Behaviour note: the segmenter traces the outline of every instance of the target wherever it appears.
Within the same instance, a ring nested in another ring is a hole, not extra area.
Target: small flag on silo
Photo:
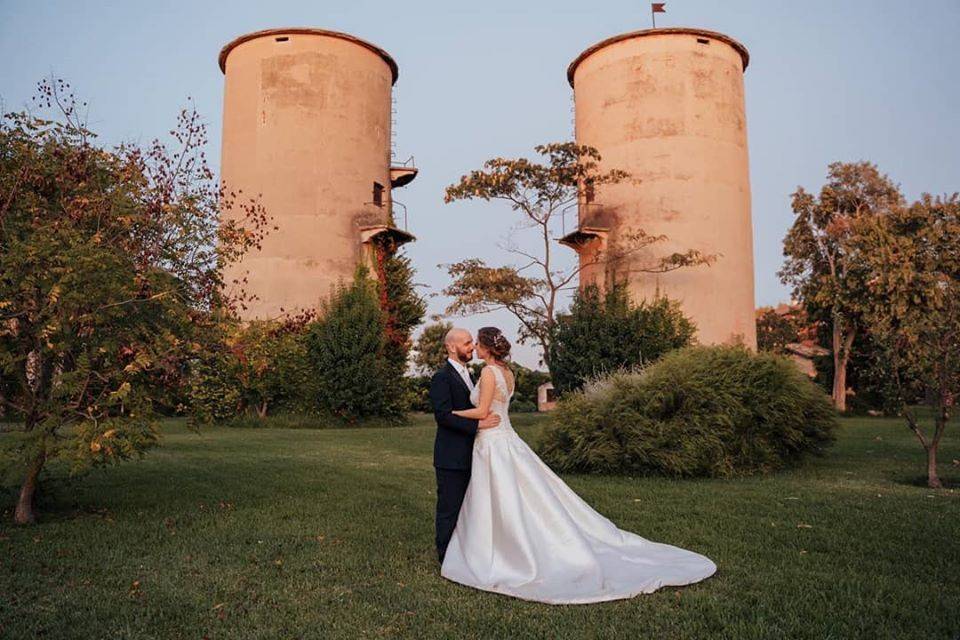
[[[651,14],[653,27],[656,28],[655,17],[655,13],[665,13],[665,3],[651,3]]]

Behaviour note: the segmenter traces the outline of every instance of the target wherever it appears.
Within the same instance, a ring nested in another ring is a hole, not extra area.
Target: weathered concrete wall
[[[617,275],[629,277],[631,295],[639,301],[660,293],[681,301],[684,312],[696,322],[701,343],[724,343],[742,339],[748,346],[756,347],[751,207],[743,77],[748,58],[743,46],[722,34],[690,29],[658,29],[625,34],[591,47],[569,66],[568,75],[575,94],[576,141],[599,149],[603,169],[623,169],[631,174],[631,181],[597,188],[593,204],[580,204],[580,227],[607,228],[606,243],[622,243],[625,234],[635,229],[667,236],[667,241],[656,245],[617,268],[615,275],[604,269],[585,269],[581,284]],[[661,256],[690,249],[718,255],[716,263],[657,275],[636,272],[636,268],[654,263]],[[582,245],[581,261],[586,262],[600,240]]]
[[[246,290],[260,297],[242,315],[244,319],[276,317],[282,311],[316,308],[340,279],[349,281],[362,254],[361,226],[388,222],[390,207],[390,163],[391,89],[397,73],[396,63],[382,50],[344,34],[313,29],[267,30],[239,38],[226,46],[219,57],[225,76],[222,158],[222,176],[227,190],[242,189],[247,196],[262,193],[262,204],[280,230],[270,232],[261,247],[224,272],[226,281],[247,276]],[[383,207],[373,205],[373,183],[383,185]],[[238,215],[237,208],[221,212],[225,217]]]

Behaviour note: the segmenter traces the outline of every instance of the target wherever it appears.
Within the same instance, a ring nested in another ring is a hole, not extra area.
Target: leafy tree
[[[416,341],[414,363],[419,373],[426,376],[431,374],[441,368],[447,360],[447,354],[444,339],[449,330],[453,328],[453,323],[440,321],[426,326]]]
[[[398,421],[403,415],[404,377],[396,375],[395,363],[386,356],[391,347],[386,331],[386,317],[381,307],[377,283],[369,278],[367,268],[360,266],[351,284],[341,286],[323,306],[320,319],[310,325],[306,339],[312,376],[316,382],[319,396],[317,400],[319,409],[348,423],[355,423],[372,417]]]
[[[786,345],[799,341],[799,329],[794,314],[781,314],[769,307],[764,307],[757,310],[756,328],[758,350],[782,354],[786,352]]]
[[[410,410],[419,412],[432,413],[433,409],[429,397],[429,389],[432,377],[431,375],[405,376],[405,381],[407,385],[408,399],[407,405]]]
[[[553,383],[558,393],[562,394],[582,387],[587,380],[619,369],[636,367],[655,361],[665,353],[689,344],[695,333],[695,325],[682,314],[678,303],[661,298],[635,305],[630,301],[625,283],[615,283],[603,293],[593,285],[584,288],[576,294],[569,313],[558,317],[550,345]]]
[[[172,152],[158,140],[144,149],[125,144],[110,150],[94,145],[94,135],[78,117],[78,106],[64,81],[54,80],[40,82],[36,105],[54,114],[50,120],[25,112],[5,114],[0,125],[0,370],[7,390],[1,401],[24,422],[3,442],[6,475],[20,479],[21,487],[14,517],[19,524],[36,520],[34,497],[44,467],[55,460],[67,462],[73,472],[142,455],[157,442],[154,407],[170,398],[165,388],[182,385],[188,360],[202,350],[198,338],[214,317],[228,312],[238,299],[224,298],[221,268],[258,244],[266,232],[267,216],[254,201],[239,203],[240,221],[220,223],[219,206],[240,196],[227,194],[224,199],[204,159],[205,128],[195,111],[183,110],[172,135],[177,145]]]
[[[714,258],[693,250],[669,255],[648,264],[636,264],[637,254],[654,244],[664,241],[666,236],[649,234],[641,230],[624,235],[620,242],[599,253],[591,260],[566,271],[559,269],[553,256],[554,228],[563,210],[575,205],[582,192],[629,179],[628,174],[620,170],[601,172],[599,168],[600,154],[592,147],[567,142],[535,146],[535,151],[546,159],[541,164],[524,158],[512,159],[497,158],[486,161],[481,170],[475,170],[447,188],[445,202],[473,199],[504,201],[521,214],[523,226],[535,229],[540,250],[532,253],[512,245],[507,248],[524,262],[523,266],[492,267],[473,257],[448,266],[448,272],[453,281],[443,292],[454,299],[447,309],[448,314],[466,315],[505,309],[520,321],[520,342],[533,339],[541,346],[544,362],[552,372],[549,348],[562,291],[572,287],[583,268],[599,264],[611,265],[632,258],[631,271],[661,273],[688,266],[709,263]]]
[[[251,321],[233,334],[228,340],[227,344],[238,365],[237,379],[243,398],[243,408],[252,408],[260,418],[265,418],[271,408],[284,404],[296,408],[301,387],[310,379],[304,336],[305,327],[315,316],[314,310],[308,310],[291,317],[266,321]]]
[[[937,472],[937,451],[960,391],[960,196],[933,197],[925,193],[919,201],[910,206],[896,209],[887,215],[862,221],[857,247],[867,264],[868,272],[865,318],[873,338],[882,349],[898,387],[897,398],[902,414],[927,453],[928,486],[935,488],[943,486]],[[932,435],[925,432],[913,407],[908,404],[910,397],[919,391],[929,399],[934,408],[934,427]]]
[[[396,246],[380,246],[377,253],[378,286],[381,308],[384,313],[385,329],[391,353],[401,375],[405,369],[406,361],[411,345],[411,333],[422,322],[426,307],[425,301],[418,295],[413,281],[414,271],[409,257],[402,253],[396,253]]]
[[[894,373],[883,350],[877,343],[868,321],[864,320],[863,330],[859,331],[852,344],[846,368],[846,384],[849,391],[846,408],[848,413],[866,413],[879,411],[892,415],[898,415],[900,410],[898,384],[894,377]],[[815,356],[813,360],[816,371],[815,382],[823,387],[828,394],[832,392],[834,366],[832,354],[822,356]],[[831,336],[829,327],[822,322],[817,327],[820,338],[819,344],[829,344]],[[908,394],[910,403],[921,401],[923,399],[916,393]],[[912,382],[905,382],[902,386],[903,390],[917,389]]]
[[[538,389],[543,384],[550,381],[550,375],[546,372],[530,369],[514,362],[509,365],[514,373],[515,385],[514,395],[511,404],[511,409],[516,410],[517,404],[521,402],[534,406],[532,410],[536,410]]]
[[[240,375],[240,362],[228,349],[221,348],[202,353],[191,363],[189,381],[190,422],[191,426],[225,421],[235,417],[241,413],[244,399],[239,381]]]
[[[785,263],[779,274],[783,282],[792,286],[795,298],[802,301],[812,317],[826,316],[829,320],[834,366],[833,403],[840,412],[846,410],[847,366],[855,339],[862,326],[862,292],[865,285],[863,256],[857,249],[858,222],[867,217],[885,215],[902,204],[903,198],[897,186],[870,162],[836,163],[829,165],[826,183],[817,197],[799,187],[792,197],[792,208],[796,218],[784,241]]]
[[[384,315],[386,343],[384,354],[388,364],[390,384],[396,387],[387,395],[398,405],[385,412],[390,415],[402,415],[416,403],[415,390],[405,378],[409,353],[412,345],[411,333],[422,322],[426,307],[425,301],[418,294],[413,281],[414,273],[409,257],[401,253],[397,253],[396,246],[384,245],[379,247],[377,255],[378,281],[381,309]]]

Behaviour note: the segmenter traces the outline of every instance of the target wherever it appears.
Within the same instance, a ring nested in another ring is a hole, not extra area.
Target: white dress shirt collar
[[[474,386],[473,382],[470,377],[467,367],[462,363],[457,361],[452,358],[448,358],[448,362],[455,368],[470,390],[472,391]]]

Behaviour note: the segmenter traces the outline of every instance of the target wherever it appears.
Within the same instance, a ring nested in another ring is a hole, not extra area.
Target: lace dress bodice
[[[500,425],[496,428],[478,431],[481,435],[487,432],[494,432],[506,427],[506,430],[512,431],[509,418],[509,405],[513,394],[509,390],[503,373],[498,366],[492,365],[487,365],[492,367],[494,373],[495,387],[494,395],[490,410],[500,416],[501,420]],[[480,384],[478,383],[474,388],[470,396],[471,403],[478,407],[479,401]]]

